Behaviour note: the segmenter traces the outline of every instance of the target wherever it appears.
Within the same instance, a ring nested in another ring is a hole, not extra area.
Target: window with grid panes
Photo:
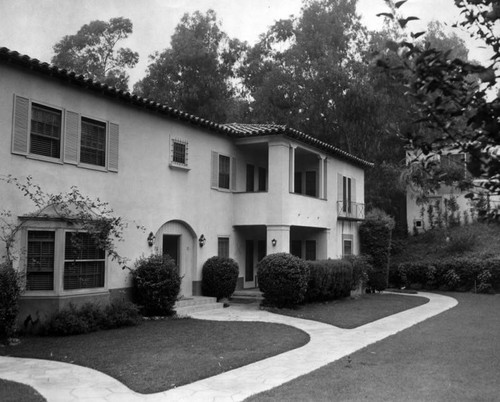
[[[106,163],[106,123],[100,122],[82,117],[81,122],[81,135],[80,158],[80,162],[104,167]]]
[[[61,146],[61,111],[36,104],[32,104],[31,115],[30,146],[30,153],[55,158],[60,158]]]
[[[26,290],[32,291],[41,290],[53,290],[54,284],[54,262],[55,240],[55,231],[28,231],[27,261],[26,284]]]
[[[221,257],[229,257],[229,238],[225,237],[219,237],[218,240],[218,256]]]
[[[229,189],[230,187],[230,157],[222,155],[219,155],[219,186],[220,188]]]
[[[187,157],[187,142],[185,142],[177,140],[172,140],[172,162],[177,164],[186,165],[188,164]]]
[[[105,251],[97,246],[93,238],[89,233],[81,232],[66,232],[65,239],[64,285],[64,290],[104,287],[105,259]]]

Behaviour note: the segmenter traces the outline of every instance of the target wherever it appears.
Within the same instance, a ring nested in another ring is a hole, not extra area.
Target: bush
[[[394,220],[382,211],[378,210],[374,210],[366,215],[366,220],[361,224],[359,232],[360,236],[361,253],[371,255],[373,265],[373,269],[369,274],[368,286],[373,290],[381,291],[387,288],[389,274],[388,269],[389,257],[391,246],[392,229],[394,228]]]
[[[238,265],[234,260],[230,258],[214,256],[206,261],[202,269],[202,293],[206,296],[215,297],[219,300],[223,298],[229,298],[236,288],[239,271]]]
[[[263,292],[264,304],[269,306],[284,307],[292,307],[302,302],[306,294],[309,277],[309,267],[305,262],[299,258],[287,253],[269,254],[257,264],[259,289]]]
[[[350,292],[352,285],[353,272],[351,263],[345,260],[323,260],[321,261],[306,261],[310,272],[307,290],[305,297],[305,302],[327,301],[350,296]]]
[[[19,311],[18,301],[21,293],[20,283],[18,274],[10,264],[4,263],[0,265],[0,341],[5,340],[15,335],[17,318]]]
[[[131,271],[135,290],[135,295],[137,303],[141,308],[142,313],[146,316],[169,316],[175,314],[173,308],[177,299],[180,290],[181,278],[178,272],[178,268],[175,264],[174,260],[168,256],[158,255],[152,255],[146,258],[142,258],[137,261],[135,270]]]
[[[40,331],[41,335],[65,336],[89,333],[103,329],[120,328],[118,327],[137,325],[141,322],[142,318],[139,313],[138,307],[129,302],[121,301],[115,301],[103,308],[99,305],[95,303],[86,303],[79,307],[72,304],[56,313],[48,322],[43,325]]]
[[[373,271],[373,266],[371,263],[371,257],[364,255],[352,255],[342,258],[349,262],[352,266],[352,277],[351,290],[356,290],[359,286],[366,287],[368,282],[370,273]]]

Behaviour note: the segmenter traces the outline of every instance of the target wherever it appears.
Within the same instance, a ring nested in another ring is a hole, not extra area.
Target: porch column
[[[326,198],[325,187],[325,163],[326,157],[323,155],[319,154],[318,156],[319,162],[319,166],[318,173],[319,171],[318,184],[318,196],[321,200]]]
[[[289,189],[290,193],[294,193],[295,191],[294,184],[295,186],[295,151],[297,147],[296,145],[292,144],[290,146],[289,155],[290,153],[289,162]]]
[[[290,253],[290,226],[284,225],[268,225],[266,229],[267,229],[267,255],[277,253],[283,252]]]

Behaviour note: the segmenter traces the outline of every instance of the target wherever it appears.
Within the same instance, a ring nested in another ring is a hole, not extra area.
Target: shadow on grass
[[[27,385],[8,380],[0,379],[0,401],[5,402],[46,402],[46,399],[41,395],[33,388]]]

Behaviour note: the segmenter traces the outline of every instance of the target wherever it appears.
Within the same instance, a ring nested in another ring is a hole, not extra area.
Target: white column
[[[289,189],[290,193],[294,193],[295,191],[294,185],[295,183],[295,151],[297,147],[296,145],[292,144],[291,143],[289,154],[290,152],[289,163]]]
[[[318,195],[320,199],[324,199],[326,198],[325,191],[325,179],[324,181],[325,174],[325,170],[324,172],[325,166],[325,161],[326,157],[323,155],[319,154],[318,156],[319,162],[319,166],[318,173],[319,171],[318,184],[318,191],[319,189]]]

